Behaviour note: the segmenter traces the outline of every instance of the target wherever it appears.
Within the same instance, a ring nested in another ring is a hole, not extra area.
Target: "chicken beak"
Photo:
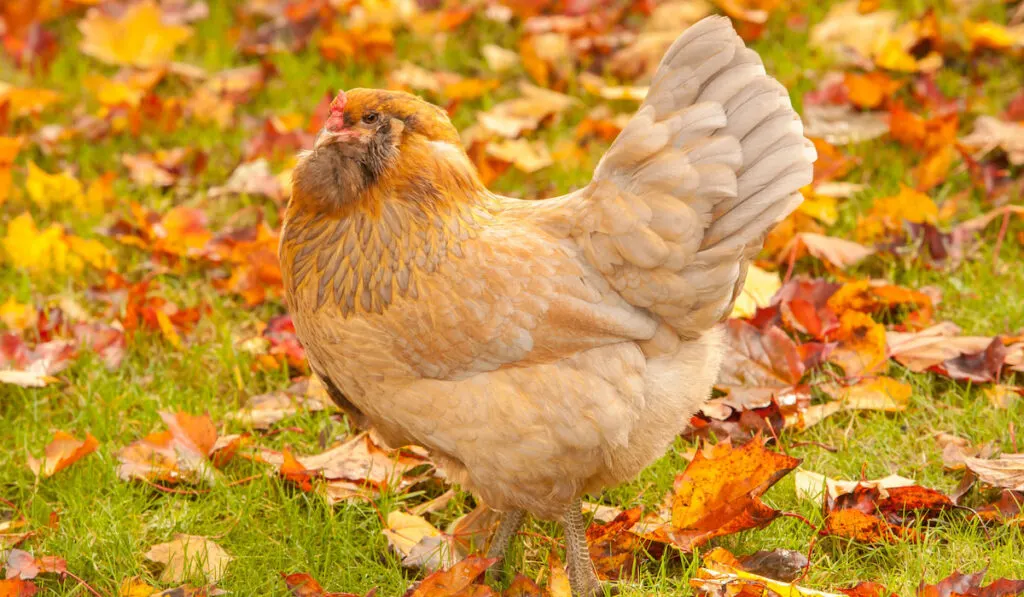
[[[335,131],[331,131],[324,128],[319,133],[314,143],[314,149],[317,150],[323,147],[337,143],[350,141],[354,136],[354,132],[346,129]]]

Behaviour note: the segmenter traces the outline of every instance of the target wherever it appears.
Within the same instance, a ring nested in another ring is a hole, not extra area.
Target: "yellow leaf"
[[[34,272],[43,272],[50,270],[62,273],[68,269],[68,250],[62,239],[64,233],[56,222],[44,231],[38,230],[30,213],[26,212],[10,221],[3,243],[8,262],[15,268],[21,268]]]
[[[71,235],[67,235],[65,241],[72,252],[84,262],[98,269],[113,269],[115,265],[115,260],[106,247],[98,241],[93,239],[86,239]]]
[[[1004,49],[1010,48],[1016,45],[1024,45],[1024,28],[1019,26],[1011,28],[989,21],[968,21],[963,24],[965,34],[969,41],[972,50],[977,48]]]
[[[11,296],[2,304],[0,304],[0,319],[10,330],[19,331],[26,329],[33,323],[36,313],[35,309],[32,305],[19,303]]]
[[[805,196],[805,200],[801,204],[797,210],[827,225],[833,225],[838,219],[838,200],[834,197],[813,193],[809,196]]]
[[[111,17],[96,9],[91,9],[78,25],[83,37],[80,48],[84,53],[109,64],[148,67],[162,65],[171,61],[177,47],[191,36],[192,32],[189,27],[178,25],[164,25],[161,21],[161,10],[153,0],[147,0],[131,7],[118,17]]]
[[[181,339],[174,327],[167,314],[159,309],[155,309],[155,313],[158,325],[165,338],[176,348],[181,348]]]
[[[857,227],[857,237],[862,241],[875,240],[884,236],[888,233],[897,231],[901,229],[904,221],[935,224],[938,220],[938,207],[930,197],[924,193],[903,185],[897,195],[876,199],[867,216],[859,221]]]
[[[82,184],[70,174],[66,172],[50,174],[41,169],[33,161],[28,162],[28,173],[25,183],[25,188],[30,199],[37,205],[45,209],[58,205],[69,204],[80,210],[89,211]]]
[[[746,318],[752,316],[756,311],[758,307],[767,307],[775,293],[781,288],[781,282],[776,272],[768,272],[751,264],[748,269],[747,275],[742,292],[736,301],[730,317]]]
[[[26,212],[11,220],[8,226],[6,236],[0,240],[7,256],[6,262],[14,267],[24,269],[34,273],[52,272],[61,274],[81,272],[87,264],[99,268],[109,268],[113,266],[114,260],[105,247],[97,241],[66,234],[59,224],[53,223],[44,230],[38,230],[30,213]]]
[[[129,82],[113,80],[99,75],[90,75],[85,78],[84,85],[95,97],[99,103],[106,107],[113,107],[126,105],[134,108],[138,106],[145,94],[145,89],[133,86]]]
[[[33,88],[18,88],[6,83],[0,82],[0,104],[7,103],[12,116],[20,117],[38,113],[59,100],[60,96],[57,92],[45,89]]]

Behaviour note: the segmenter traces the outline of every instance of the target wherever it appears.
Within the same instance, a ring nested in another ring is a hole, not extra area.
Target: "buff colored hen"
[[[300,156],[280,247],[288,305],[312,367],[330,389],[333,398],[361,424],[371,424],[393,445],[418,444],[427,447],[451,477],[505,515],[489,549],[500,557],[526,513],[563,522],[572,588],[581,597],[601,591],[585,543],[580,496],[629,480],[664,451],[709,394],[722,354],[718,324],[727,317],[744,281],[748,261],[760,250],[766,232],[800,204],[799,188],[811,181],[814,152],[783,87],[766,74],[758,54],[744,46],[726,18],[708,18],[692,26],[668,49],[642,106],[602,159],[589,185],[566,196],[534,202],[493,195],[482,185],[444,111],[409,94],[361,88],[339,94],[314,149]]]

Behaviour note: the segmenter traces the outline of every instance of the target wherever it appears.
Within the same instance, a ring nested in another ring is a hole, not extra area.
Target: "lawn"
[[[264,432],[228,418],[252,396],[287,388],[305,370],[268,349],[264,326],[285,312],[278,287],[258,276],[248,285],[229,276],[253,263],[235,255],[218,264],[197,254],[210,237],[230,228],[251,230],[261,218],[276,231],[286,195],[216,192],[243,161],[265,158],[273,175],[289,170],[296,147],[312,142],[305,127],[328,92],[352,87],[393,85],[401,64],[497,82],[492,89],[447,102],[460,130],[474,124],[478,113],[520,95],[519,80],[538,80],[536,62],[524,59],[497,74],[482,56],[488,43],[520,53],[529,47],[522,18],[497,23],[478,6],[449,32],[433,21],[408,19],[389,1],[359,1],[371,24],[346,37],[359,12],[317,22],[306,47],[253,55],[239,50],[258,23],[237,3],[208,0],[208,12],[189,22],[192,34],[171,50],[174,64],[153,87],[139,92],[130,81],[123,92],[142,100],[111,101],[119,66],[82,49],[86,8],[74,2],[44,3],[59,14],[41,24],[54,38],[51,62],[32,68],[0,52],[0,134],[24,137],[10,171],[10,190],[0,192],[0,239],[13,239],[0,249],[0,333],[32,345],[63,333],[37,321],[17,326],[17,305],[128,330],[123,362],[108,368],[96,351],[85,348],[43,388],[0,383],[0,523],[28,519],[3,533],[34,531],[17,548],[67,559],[67,569],[102,595],[115,595],[132,576],[159,588],[173,587],[142,554],[179,533],[210,537],[234,558],[217,586],[235,595],[287,595],[281,573],[308,573],[331,591],[400,595],[426,572],[404,568],[382,532],[384,517],[439,495],[447,488],[437,481],[331,506],[252,459],[235,457],[206,485],[128,482],[118,478],[118,453],[127,445],[164,427],[159,412],[208,413],[222,434],[252,432],[252,446],[315,454],[353,432],[337,412],[298,412]],[[784,428],[773,448],[802,459],[801,468],[838,479],[876,479],[895,473],[945,493],[955,489],[963,473],[945,470],[936,433],[947,432],[1005,453],[1020,452],[1024,399],[996,408],[984,392],[993,385],[956,380],[935,371],[914,372],[891,359],[880,372],[912,387],[909,407],[899,412],[841,412],[806,430]],[[820,503],[797,498],[792,474],[765,494],[766,504],[806,518],[781,517],[769,526],[712,540],[737,555],[786,547],[812,555],[805,586],[827,591],[873,580],[902,595],[911,594],[922,580],[934,584],[954,571],[989,570],[985,579],[1024,578],[1024,523],[984,524],[960,510],[945,511],[931,524],[917,524],[921,540],[873,544],[817,534],[824,517]],[[968,258],[952,267],[931,266],[915,252],[899,257],[881,252],[841,269],[807,256],[796,261],[793,275],[834,280],[880,279],[938,297],[932,320],[954,322],[964,335],[1020,337],[1024,321],[1024,220],[1019,215],[983,228]],[[557,195],[585,184],[609,141],[599,135],[580,135],[580,125],[599,104],[628,113],[638,102],[601,99],[576,76],[599,57],[585,54],[577,65],[564,55],[551,61],[547,83],[580,100],[528,135],[554,152],[553,164],[530,173],[492,158],[473,158],[496,169],[492,190],[528,198]],[[864,238],[865,223],[880,200],[919,183],[917,168],[927,150],[888,135],[838,147],[851,164],[840,180],[862,186],[836,200],[834,217],[818,218],[815,227],[828,235],[881,246],[898,236]],[[795,2],[776,7],[752,44],[802,109],[830,71],[857,71],[810,40],[813,27],[826,19],[832,2]],[[963,138],[980,115],[1000,116],[1010,108],[1024,81],[1024,33],[1007,47],[941,52],[946,61],[933,80],[945,96],[963,100],[956,133]],[[959,151],[946,172],[923,192],[940,210],[932,220],[942,231],[1005,204],[1021,205],[1020,184],[1000,192],[981,190]],[[695,441],[680,438],[671,451],[632,482],[590,499],[611,506],[658,508]],[[644,561],[623,595],[687,594],[701,556],[683,553]],[[98,450],[49,478],[37,478],[26,464],[28,455],[39,456],[56,430],[98,439]],[[558,526],[530,520],[508,557],[507,568],[542,578]],[[220,103],[192,104],[204,80],[181,64],[208,74],[248,65],[262,65],[261,84]],[[106,257],[62,264],[32,242],[53,222],[66,234],[100,243]],[[944,2],[934,10],[944,23],[977,22],[1009,23],[1018,7],[1002,2]],[[49,173],[66,172],[86,188],[84,203],[59,200],[56,186],[33,192],[33,167]],[[922,73],[890,70],[887,76],[904,84],[870,112],[884,114],[897,98],[924,115],[910,93]],[[156,218],[177,207],[204,217],[177,228],[141,225],[132,210],[151,210]],[[88,588],[74,579],[42,574],[35,581],[44,595],[88,595]],[[461,491],[428,520],[440,529],[474,508],[473,497]],[[132,155],[188,147],[180,163],[131,167]],[[930,2],[881,2],[902,24],[921,18]],[[989,156],[979,163],[1002,182],[1021,176],[1022,168]],[[11,234],[16,217],[28,212],[39,233],[22,243]],[[35,107],[39,96],[16,102],[9,89],[51,89],[58,99]],[[266,2],[267,10],[291,27],[281,39],[302,35],[279,2]],[[648,22],[637,12],[620,21],[622,31],[640,31]],[[803,381],[816,387],[834,377],[834,369],[818,368]],[[768,253],[759,264],[785,275],[787,262]],[[112,172],[105,196],[90,204],[91,188]],[[294,2],[290,13],[316,14],[317,2]],[[1024,375],[1005,369],[1001,384],[1021,385]],[[145,278],[151,284],[143,299],[128,291]],[[449,88],[427,95],[438,103],[457,94]],[[394,32],[393,40],[367,41],[380,31]],[[32,262],[15,257],[23,252],[44,255]],[[135,73],[152,72],[152,65],[136,64]],[[171,177],[167,184],[151,184],[161,174]],[[964,43],[954,31],[944,43]],[[214,107],[231,115],[218,123]],[[986,502],[975,492],[972,506]]]

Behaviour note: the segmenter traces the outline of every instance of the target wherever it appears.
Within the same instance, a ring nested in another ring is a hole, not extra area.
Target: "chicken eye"
[[[375,112],[369,112],[364,114],[361,121],[365,124],[374,124],[378,119],[378,114]]]

